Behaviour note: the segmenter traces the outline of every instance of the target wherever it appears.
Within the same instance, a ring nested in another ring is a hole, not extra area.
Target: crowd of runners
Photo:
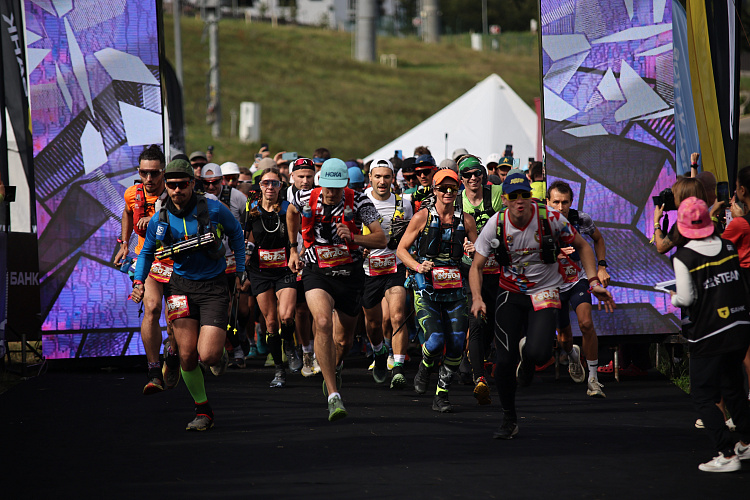
[[[266,365],[275,367],[271,387],[285,388],[289,371],[307,377],[322,375],[330,422],[347,416],[342,390],[344,359],[354,346],[371,354],[373,382],[401,391],[411,384],[419,395],[433,389],[432,410],[451,413],[450,386],[457,381],[471,382],[478,405],[491,404],[490,377],[495,377],[502,417],[493,438],[510,439],[519,433],[515,391],[532,383],[536,367],[547,364],[555,348],[566,358],[571,379],[585,384],[588,397],[605,398],[604,387],[598,379],[598,344],[592,316],[592,296],[602,310],[613,311],[605,241],[589,214],[573,209],[574,190],[562,180],[546,185],[542,162],[531,161],[520,170],[510,150],[482,159],[461,148],[438,164],[427,147],[416,148],[414,156],[343,162],[321,147],[308,158],[284,151],[272,156],[264,144],[250,168],[231,162],[215,164],[210,151],[174,156],[168,164],[157,145],[145,149],[139,159],[140,182],[126,190],[119,250],[114,262],[133,277],[132,301],[143,304],[142,340],[149,368],[144,395],[175,388],[182,378],[195,403],[195,417],[186,427],[199,432],[214,427],[214,414],[205,391],[204,373],[222,374],[228,367],[245,368],[245,358],[267,357]],[[671,302],[689,309],[693,327],[685,334],[701,365],[696,371],[701,416],[721,455],[700,468],[728,470],[750,456],[750,432],[741,363],[750,342],[750,317],[745,279],[750,262],[750,220],[739,211],[743,194],[750,200],[750,167],[740,172],[733,208],[736,222],[727,227],[737,246],[726,245],[700,221],[709,199],[701,205],[685,195],[672,240],[660,232],[660,208],[654,213],[657,249],[676,244],[677,289]],[[742,440],[730,434],[716,405],[723,396]],[[570,314],[575,314],[582,334],[582,347],[573,344]],[[728,311],[721,324],[700,312],[719,308]],[[421,353],[407,365],[409,343],[420,345]],[[164,311],[168,335],[164,342],[159,320]],[[692,243],[701,238],[715,238],[709,243]],[[719,258],[707,248],[720,247]],[[704,289],[694,283],[716,283]]]

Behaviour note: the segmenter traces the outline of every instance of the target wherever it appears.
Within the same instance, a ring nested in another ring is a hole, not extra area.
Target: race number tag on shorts
[[[225,271],[225,274],[235,274],[236,272],[236,260],[234,254],[230,254],[225,257],[226,259],[227,267]]]
[[[279,248],[277,249],[258,249],[259,265],[260,269],[274,269],[285,268],[287,264],[286,248]]]
[[[535,311],[539,311],[548,308],[555,308],[560,309],[561,305],[559,289],[548,289],[531,295],[532,304]]]
[[[580,269],[575,263],[575,262],[568,258],[565,258],[558,261],[559,263],[559,269],[560,273],[563,277],[565,283],[574,283],[578,281],[578,276]]]
[[[342,245],[320,246],[316,246],[315,249],[318,259],[318,266],[321,268],[329,268],[351,263],[354,262],[353,261],[346,245]]]
[[[499,264],[496,259],[494,253],[491,253],[488,258],[483,269],[483,274],[500,274],[500,268]]]
[[[155,260],[152,265],[149,273],[149,277],[160,283],[168,283],[170,280],[173,271],[173,267],[158,260]]]
[[[462,279],[460,271],[457,267],[436,267],[432,269],[432,274],[433,288],[437,290],[446,289],[456,289],[462,287]]]
[[[167,298],[167,318],[169,322],[173,321],[180,318],[187,317],[190,315],[187,296],[185,295],[172,295]]]
[[[388,254],[390,255],[373,256],[369,256],[369,272],[370,276],[378,276],[382,275],[393,274],[397,272],[396,258],[395,254]]]

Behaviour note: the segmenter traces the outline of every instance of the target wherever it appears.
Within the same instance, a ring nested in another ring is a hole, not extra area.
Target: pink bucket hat
[[[691,239],[701,239],[712,235],[714,231],[714,227],[712,223],[707,205],[704,201],[695,197],[689,197],[681,202],[678,211],[678,215],[677,226],[680,233],[685,237]]]

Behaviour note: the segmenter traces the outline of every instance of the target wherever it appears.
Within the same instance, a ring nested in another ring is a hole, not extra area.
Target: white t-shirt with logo
[[[377,210],[381,218],[380,225],[386,235],[389,233],[392,220],[396,207],[396,199],[395,194],[391,193],[389,198],[383,202],[372,195],[372,189],[366,194]],[[363,265],[366,275],[370,276],[370,256],[373,256],[373,265],[378,263],[382,265],[391,263],[391,258],[397,267],[402,261],[395,256],[395,251],[387,248],[381,249],[373,249],[369,251],[369,256],[364,260]],[[405,220],[410,220],[413,214],[411,205],[407,200],[403,200],[404,216]]]
[[[499,287],[512,292],[529,295],[545,290],[559,288],[564,282],[557,263],[549,264],[542,263],[541,248],[541,231],[539,225],[538,204],[532,203],[532,216],[526,227],[520,228],[513,226],[506,209],[504,219],[506,240],[511,258],[511,265],[502,267],[499,277]],[[547,208],[548,221],[554,238],[563,246],[571,246],[577,232],[563,215],[553,209]],[[496,236],[499,216],[500,212],[492,216],[486,224],[475,243],[476,252],[487,258],[494,251],[490,243]]]

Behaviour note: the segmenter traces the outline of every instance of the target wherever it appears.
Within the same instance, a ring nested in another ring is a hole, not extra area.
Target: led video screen
[[[111,264],[121,230],[120,220],[124,207],[123,193],[136,179],[137,158],[145,145],[163,144],[162,101],[160,86],[157,7],[156,0],[79,0],[72,2],[25,0],[25,14],[36,192],[44,354],[48,359],[142,354],[138,307],[126,299],[131,287],[129,278]]]
[[[676,181],[672,28],[672,0],[642,2],[631,0],[608,1],[596,0],[541,0],[541,50],[543,85],[544,139],[548,184],[559,178],[568,182],[574,190],[573,207],[591,214],[606,241],[608,269],[613,281],[609,287],[619,307],[614,314],[594,313],[598,335],[630,335],[676,333],[679,329],[679,311],[672,307],[668,295],[653,290],[654,283],[675,279],[668,256],[659,255],[649,241],[653,234],[653,197]],[[675,222],[676,211],[669,216]]]

